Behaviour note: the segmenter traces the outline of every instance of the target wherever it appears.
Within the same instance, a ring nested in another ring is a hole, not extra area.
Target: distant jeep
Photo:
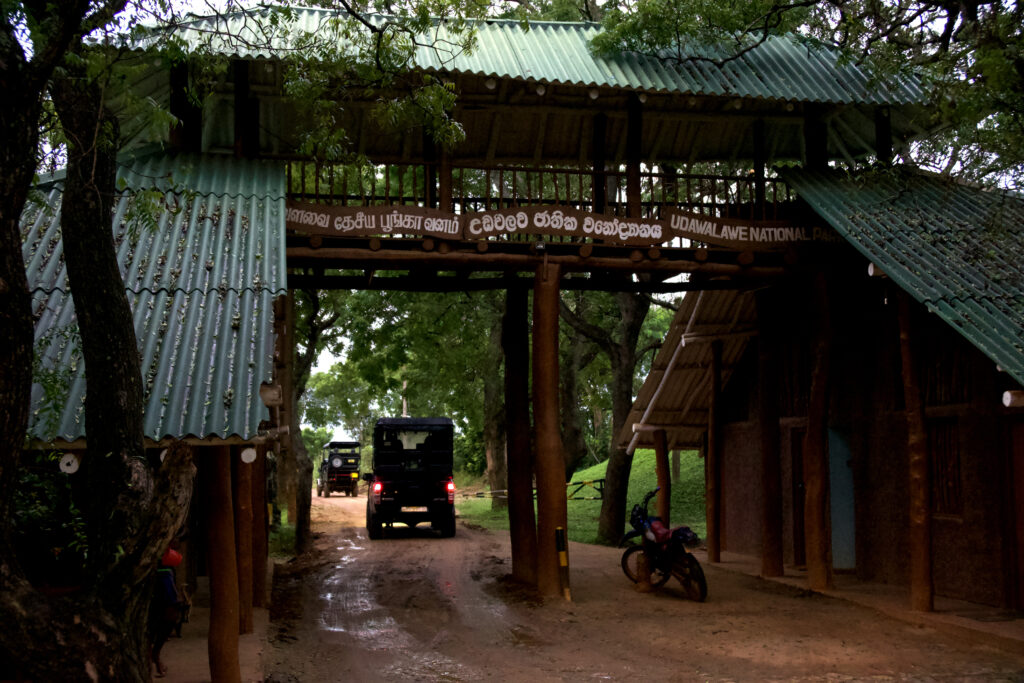
[[[349,496],[357,496],[360,479],[361,442],[347,442],[333,441],[324,445],[324,457],[320,464],[317,479],[317,495],[327,497],[333,492],[343,492]]]
[[[450,418],[429,418],[379,418],[374,429],[373,471],[363,476],[370,482],[366,515],[366,528],[371,539],[381,538],[383,528],[399,521],[411,527],[426,521],[445,538],[455,535],[455,522],[453,468],[453,423]]]

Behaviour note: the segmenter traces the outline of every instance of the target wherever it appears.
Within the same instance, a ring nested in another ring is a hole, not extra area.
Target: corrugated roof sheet
[[[704,291],[686,293],[649,373],[638,393],[622,430],[617,437],[619,443],[625,446],[635,438],[637,447],[653,447],[650,431],[633,432],[633,425],[640,423],[665,429],[669,448],[699,448],[707,428],[711,386],[712,339],[722,339],[722,386],[726,384],[753,334],[756,318],[754,295],[750,292],[730,291]]]
[[[951,180],[898,168],[887,171],[874,171],[857,177],[790,169],[781,174],[814,209],[903,289],[948,323],[1019,382],[1024,383],[1024,200],[1017,196],[979,190]]]
[[[284,234],[285,173],[279,163],[242,161],[226,157],[156,155],[125,163],[119,175],[126,185],[114,212],[113,229],[128,298],[133,311],[146,394],[145,436],[156,441],[164,437],[253,437],[268,413],[259,396],[260,383],[271,382],[273,370],[273,299],[286,290]],[[22,218],[23,250],[36,319],[36,351],[41,368],[48,372],[69,373],[69,394],[48,400],[40,383],[33,385],[30,436],[45,441],[72,441],[84,436],[85,373],[76,344],[77,328],[60,238],[61,180],[52,182],[43,201],[28,205]],[[167,191],[167,201],[157,209],[155,226],[134,220],[142,201],[138,191],[153,188]]]
[[[416,65],[425,70],[509,78],[551,84],[604,87],[637,91],[832,103],[913,104],[924,101],[918,82],[906,78],[888,85],[873,78],[864,67],[840,63],[835,52],[791,38],[772,38],[735,60],[719,65],[704,60],[681,64],[631,52],[611,57],[594,56],[589,43],[602,29],[598,24],[577,22],[530,22],[528,29],[515,20],[481,20],[477,25],[477,43],[471,54],[449,47],[459,42],[442,22],[433,34],[422,39],[428,45],[416,48]],[[322,37],[337,30],[340,44],[344,41],[338,19],[345,15],[333,10],[297,8],[273,27],[259,19],[269,17],[267,8],[235,12],[221,17],[196,18],[176,32],[194,51],[207,44],[216,53],[249,58],[282,58],[300,35],[313,34]],[[367,18],[379,25],[387,18],[373,14]]]

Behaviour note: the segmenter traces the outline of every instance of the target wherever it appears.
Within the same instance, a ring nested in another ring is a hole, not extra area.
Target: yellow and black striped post
[[[564,527],[556,527],[556,548],[558,553],[559,567],[559,575],[563,596],[568,601],[572,601],[569,578],[569,570],[566,535]]]

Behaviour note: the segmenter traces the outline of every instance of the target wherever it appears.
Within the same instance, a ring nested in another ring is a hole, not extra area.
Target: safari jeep
[[[363,476],[370,482],[366,513],[366,528],[371,539],[381,539],[383,527],[400,522],[412,527],[426,521],[445,538],[455,535],[455,522],[453,468],[453,423],[450,418],[429,418],[379,418],[376,424],[373,439],[373,471]]]
[[[324,446],[324,457],[320,464],[317,479],[317,495],[329,497],[332,492],[342,492],[350,496],[357,496],[360,479],[361,444],[357,442],[330,442]]]

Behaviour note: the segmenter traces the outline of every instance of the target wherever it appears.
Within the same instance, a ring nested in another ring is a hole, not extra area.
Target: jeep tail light
[[[375,504],[379,504],[381,500],[382,483],[376,480],[373,484],[372,491]]]
[[[454,503],[454,499],[456,487],[453,481],[451,479],[447,482],[446,486],[448,503]]]

